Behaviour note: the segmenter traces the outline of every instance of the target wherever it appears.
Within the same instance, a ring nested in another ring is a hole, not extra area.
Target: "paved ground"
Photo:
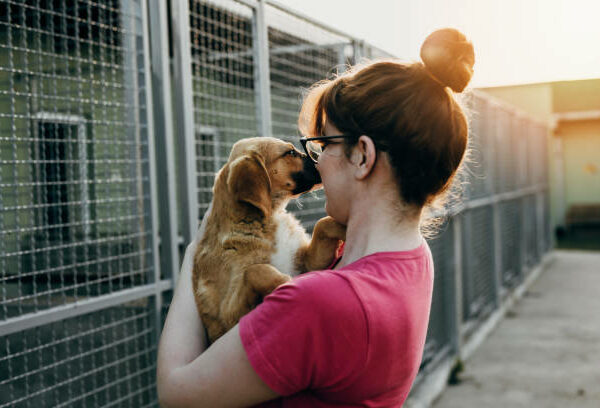
[[[518,408],[522,407],[559,408],[600,408],[600,251],[557,251],[555,260],[541,275],[495,330],[466,363],[459,385],[449,386],[434,404],[434,408]]]

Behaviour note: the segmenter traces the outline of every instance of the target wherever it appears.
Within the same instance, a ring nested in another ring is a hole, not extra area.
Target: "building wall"
[[[575,111],[596,110],[600,109],[600,78],[593,80],[569,81],[556,82],[552,84],[553,94],[553,112],[566,112]]]
[[[600,204],[600,121],[586,121],[559,125],[555,134],[563,140],[565,187],[565,200],[566,208],[574,204],[591,203]]]
[[[502,100],[534,116],[540,120],[546,122],[550,122],[553,112],[553,90],[551,84],[534,84],[530,85],[525,85],[489,88],[481,88],[481,90],[492,96]]]

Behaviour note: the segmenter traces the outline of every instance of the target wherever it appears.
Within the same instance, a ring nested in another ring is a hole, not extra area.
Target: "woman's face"
[[[326,203],[325,207],[327,214],[342,224],[347,223],[353,188],[352,166],[344,151],[343,138],[338,139],[330,139],[326,141],[322,148],[323,150],[316,165],[321,177],[326,198]],[[335,126],[326,123],[324,136],[330,136],[342,134]]]

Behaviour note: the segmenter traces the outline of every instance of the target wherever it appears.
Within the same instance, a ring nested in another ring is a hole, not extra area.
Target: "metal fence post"
[[[347,70],[346,61],[346,50],[347,44],[341,44],[337,47],[338,61],[337,73],[341,74]]]
[[[366,57],[365,52],[365,46],[364,41],[355,39],[352,43],[353,44],[354,56],[354,64],[356,64],[360,63],[362,59]]]
[[[269,56],[268,28],[265,15],[265,0],[258,0],[253,10],[253,18],[252,22],[253,34],[253,46],[254,76],[257,92],[255,91],[258,129],[259,136],[272,136],[271,99]]]
[[[502,278],[502,259],[503,253],[502,248],[501,215],[500,210],[501,204],[497,199],[492,204],[493,228],[494,250],[493,248],[494,264],[494,270],[492,271],[494,275],[495,291],[494,307],[498,308],[501,303],[503,293]],[[498,183],[496,159],[497,161],[496,146],[492,146],[492,149],[487,149],[488,154],[486,158],[488,161],[487,169],[489,173],[487,181],[489,194],[493,195],[500,190]],[[488,112],[493,112],[493,115],[488,115],[487,131],[493,132],[492,136],[487,138],[488,141],[494,144],[498,141],[496,135],[497,130],[498,132],[496,109],[487,104],[486,105]]]
[[[537,261],[540,261],[545,251],[545,243],[547,238],[545,237],[544,218],[544,203],[543,196],[545,189],[539,189],[535,195],[536,224],[537,238],[537,246],[538,254]]]
[[[522,232],[519,236],[519,245],[521,256],[520,255],[518,277],[521,282],[525,277],[525,272],[527,268],[527,260],[528,256],[527,249],[527,242],[525,222],[526,218],[527,210],[527,195],[524,195],[518,199],[519,203],[520,210],[519,221],[522,226]]]
[[[452,303],[454,308],[451,326],[452,333],[451,334],[452,347],[456,355],[460,355],[460,351],[463,343],[462,335],[463,313],[463,282],[462,278],[463,274],[463,251],[462,247],[463,233],[462,215],[459,214],[452,217],[453,225],[454,257],[455,261],[454,270],[453,291]]]
[[[177,143],[177,159],[179,187],[180,208],[182,209],[181,232],[185,243],[191,242],[195,237],[199,216],[199,210],[197,193],[196,166],[195,131],[193,100],[193,89],[194,83],[191,70],[191,55],[189,13],[189,1],[171,1],[172,26],[171,30],[173,43],[173,70],[174,114]]]
[[[161,264],[159,258],[159,238],[158,197],[155,143],[154,120],[153,112],[154,106],[152,89],[152,81],[149,74],[144,75],[144,82],[146,101],[146,115],[145,119],[147,124],[148,162],[148,176],[150,181],[149,186],[150,192],[149,211],[152,222],[152,255],[151,262],[153,263],[152,274],[149,278],[155,283],[155,289],[153,299],[150,304],[154,310],[154,318],[155,324],[153,332],[157,345],[160,338],[160,334],[162,330],[162,292],[158,284],[161,279]],[[150,33],[148,25],[149,12],[147,8],[146,2],[141,2],[141,7],[143,27],[142,32],[144,56],[143,61],[144,73],[150,72]]]
[[[473,307],[474,296],[473,277],[474,279],[472,266],[473,260],[472,236],[473,224],[472,220],[473,210],[467,209],[461,212],[461,247],[462,251],[461,266],[461,286],[462,308],[461,312],[463,313],[462,320],[463,322],[471,320]],[[465,328],[463,323],[461,327],[461,335]]]
[[[502,257],[503,255],[501,238],[502,240],[501,226],[500,203],[496,201],[492,204],[493,224],[493,235],[494,247],[493,251],[494,261],[493,279],[494,285],[494,307],[497,308],[500,306],[503,293],[502,288]]]
[[[168,29],[166,2],[159,0],[149,0],[149,15],[152,28],[149,32],[151,39],[153,109],[156,149],[158,194],[160,206],[159,219],[161,242],[160,258],[161,268],[164,272],[171,272],[169,277],[176,283],[178,277],[179,269],[178,237],[175,166],[175,157],[173,133],[171,88],[169,58]]]

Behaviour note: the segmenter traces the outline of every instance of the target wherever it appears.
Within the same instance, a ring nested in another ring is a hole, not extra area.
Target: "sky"
[[[348,34],[366,41],[405,60],[418,60],[420,47],[427,35],[436,29],[444,27],[454,27],[462,31],[473,43],[476,57],[475,72],[470,85],[474,87],[494,86],[592,78],[600,78],[600,0],[324,0],[277,0],[277,2]]]

